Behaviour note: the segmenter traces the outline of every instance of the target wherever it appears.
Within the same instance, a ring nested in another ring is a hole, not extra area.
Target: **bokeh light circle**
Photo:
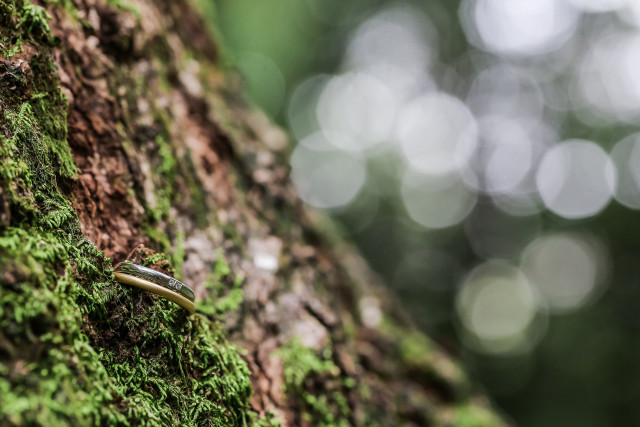
[[[373,69],[384,63],[390,64],[414,74],[419,74],[428,68],[432,58],[438,53],[433,51],[437,46],[437,33],[433,28],[427,17],[417,9],[404,6],[397,6],[384,10],[367,20],[357,28],[350,40],[345,55],[345,62],[348,68],[366,71]]]
[[[456,311],[462,326],[467,344],[477,350],[488,353],[499,354],[525,352],[531,349],[542,336],[546,323],[544,313],[540,312],[539,298],[526,277],[519,269],[502,262],[491,261],[476,267],[465,280],[456,298]]]
[[[615,193],[615,197],[618,202],[633,209],[640,209],[640,133],[636,133],[625,138],[616,144],[611,152],[611,158],[616,167],[617,175],[617,184]]]
[[[417,8],[402,4],[395,4],[381,11],[365,21],[358,27],[349,41],[342,66],[352,71],[363,72],[384,82],[401,102],[414,97],[416,93],[435,90],[436,85],[429,73],[434,57],[437,57],[437,33],[426,16]]]
[[[598,119],[610,122],[624,121],[636,123],[640,114],[640,78],[637,71],[640,66],[640,35],[636,32],[607,31],[593,41],[576,70],[576,81],[573,90],[573,102],[576,108],[587,107],[589,112],[596,115]]]
[[[336,135],[342,134],[349,137],[340,141],[334,141],[341,149],[351,151],[365,151],[381,143],[389,140],[395,125],[398,107],[398,101],[394,93],[381,81],[365,73],[357,72],[350,72],[343,75],[331,77],[322,90],[318,100],[316,111],[320,129],[327,134]],[[349,141],[344,145],[342,141]]]
[[[520,119],[525,118],[530,121],[541,117],[545,103],[545,98],[543,94],[538,76],[533,76],[529,70],[502,63],[498,63],[483,69],[475,75],[466,98],[466,103],[476,116],[497,116]]]
[[[289,100],[286,112],[287,124],[293,135],[296,139],[300,140],[318,131],[319,125],[316,113],[316,105],[323,88],[329,79],[327,75],[320,74],[309,77],[296,86]]]
[[[490,194],[517,193],[520,185],[528,175],[534,165],[535,155],[535,143],[529,136],[526,128],[516,120],[498,116],[484,117],[480,122],[482,141],[482,150],[478,160],[483,190]]]
[[[397,137],[402,151],[408,163],[415,169],[427,174],[447,174],[466,168],[467,164],[477,145],[478,130],[476,120],[464,103],[450,95],[442,93],[429,93],[414,100],[402,109],[398,122]]]
[[[324,134],[316,133],[302,140],[292,154],[290,161],[292,167],[291,176],[296,189],[303,200],[313,206],[321,208],[334,208],[346,205],[355,198],[365,183],[366,175],[366,168],[362,160],[344,151],[332,149]]]
[[[425,175],[409,170],[405,174],[401,187],[402,199],[410,217],[419,224],[425,227],[434,229],[445,228],[460,223],[469,213],[475,204],[477,198],[476,193],[468,189],[460,177],[456,174],[441,175],[435,176]]]
[[[556,145],[547,151],[541,161],[536,176],[537,188],[541,197],[548,209],[561,216],[574,219],[588,217],[594,215],[603,209],[609,202],[612,196],[616,181],[615,172],[615,166],[603,149],[592,142],[580,140],[570,140]]]
[[[470,0],[461,5],[461,17],[464,24],[468,39],[472,42],[492,52],[501,54],[519,56],[527,56],[545,53],[560,47],[573,33],[577,25],[579,14],[576,9],[563,0],[547,0],[525,1],[503,0]]]
[[[532,242],[523,253],[522,267],[552,311],[564,313],[574,310],[582,306],[594,296],[599,286],[603,284],[607,269],[606,260],[608,259],[601,246],[593,237],[589,239],[573,234],[563,234],[553,234],[540,237]]]
[[[569,3],[578,8],[590,12],[606,12],[616,10],[622,8],[630,0],[567,0]]]

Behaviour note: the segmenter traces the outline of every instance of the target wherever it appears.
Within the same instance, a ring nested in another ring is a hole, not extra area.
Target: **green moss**
[[[21,10],[21,18],[16,27],[16,29],[20,29],[22,26],[25,35],[35,35],[40,41],[44,41],[47,43],[51,43],[53,39],[48,22],[53,17],[42,7],[25,1]]]
[[[205,201],[205,196],[202,183],[198,180],[193,161],[192,153],[188,150],[185,156],[181,160],[182,167],[185,168],[183,176],[191,198],[191,210],[195,216],[195,223],[199,226],[203,227],[208,224],[209,224],[210,212]]]
[[[234,276],[220,248],[217,253],[217,258],[213,273],[208,278],[205,284],[208,294],[208,298],[198,303],[197,308],[198,312],[212,316],[238,310],[244,298],[244,294],[242,286],[245,277],[240,273]]]
[[[432,363],[433,345],[423,334],[416,331],[400,335],[400,348],[401,358],[408,364],[412,366],[428,366]]]
[[[237,246],[242,247],[243,245],[243,239],[237,229],[233,225],[229,224],[223,224],[222,229],[224,237],[232,242]]]
[[[173,266],[178,277],[181,278],[182,272],[182,264],[184,260],[184,234],[179,233],[175,234],[171,233],[175,226],[175,220],[171,214],[171,207],[180,199],[181,195],[176,193],[176,178],[180,173],[175,153],[169,142],[166,128],[155,140],[156,146],[152,153],[147,153],[154,171],[155,183],[154,188],[155,204],[145,206],[146,221],[143,227],[146,233],[158,246],[163,252],[170,253]]]
[[[0,17],[3,53],[20,51],[20,43],[31,42],[40,53],[29,61],[30,75],[19,67],[0,77],[0,98],[3,104],[0,116],[0,186],[11,215],[10,223],[0,225],[0,425],[202,425],[223,426],[255,423],[269,425],[270,417],[260,420],[249,411],[248,401],[251,391],[248,369],[237,348],[226,340],[223,325],[198,314],[189,318],[179,306],[147,292],[114,282],[110,260],[83,236],[77,216],[61,191],[61,184],[75,181],[77,173],[66,138],[67,102],[61,91],[50,49],[53,40],[47,22],[49,15],[45,10],[29,3],[0,1],[0,11],[10,14]],[[175,172],[168,159],[170,154],[161,150],[164,167],[161,172],[165,178]],[[6,27],[18,23],[18,33],[8,37]],[[177,265],[184,254],[178,247],[173,258]]]
[[[176,195],[175,188],[175,178],[178,172],[177,167],[176,156],[168,142],[166,135],[160,135],[155,139],[156,149],[154,152],[148,154],[152,164],[157,185],[155,187],[154,195],[156,200],[155,205],[150,205],[146,206],[146,211],[149,222],[152,226],[162,221],[171,221],[170,210],[175,200]]]
[[[121,0],[106,0],[107,3],[117,9],[127,11],[131,13],[135,18],[140,19],[142,15],[136,6],[129,3],[129,2]]]
[[[254,427],[276,427],[281,425],[281,423],[277,416],[277,414],[273,411],[268,411],[264,417],[259,419],[253,418],[252,420]]]
[[[324,349],[322,356],[318,356],[311,348],[304,346],[298,338],[294,338],[276,352],[273,356],[282,358],[285,378],[285,390],[290,397],[298,401],[301,406],[302,418],[313,425],[322,426],[344,426],[349,425],[348,419],[350,411],[344,392],[343,381],[340,380],[340,369],[331,359],[331,348]],[[322,393],[314,393],[313,385],[316,381],[322,383]],[[330,382],[336,382],[336,387],[331,387]],[[331,390],[335,389],[327,393],[326,390]]]
[[[485,407],[477,404],[469,403],[468,403],[454,407],[454,418],[450,425],[461,427],[493,427],[505,425],[503,421],[492,411]]]
[[[184,232],[180,231],[176,234],[176,240],[175,248],[172,255],[172,262],[176,277],[182,280],[182,267],[184,260],[185,251],[184,242]]]
[[[126,352],[117,347],[109,346],[99,349],[100,359],[116,388],[119,396],[123,396],[130,418],[144,420],[162,425],[241,425],[246,417],[247,401],[251,391],[248,368],[240,357],[237,349],[226,341],[220,325],[213,324],[197,315],[192,319],[187,318],[183,310],[163,299],[158,299],[155,304],[146,308],[142,314],[133,315],[134,310],[129,311],[132,315],[111,331],[118,334],[136,334],[135,341]],[[125,289],[125,294],[137,295],[142,292],[135,288]],[[121,340],[130,343],[130,337]]]
[[[398,343],[397,353],[399,359],[411,377],[421,380],[425,383],[433,384],[438,387],[452,399],[457,401],[467,398],[471,391],[471,387],[469,379],[460,366],[438,348],[434,347],[433,343],[422,333],[416,330],[410,331],[400,328],[390,319],[385,319],[381,329],[390,339]]]
[[[72,258],[65,242],[53,233],[37,228],[18,228],[10,227],[0,234],[0,265],[4,266],[4,275],[0,282],[0,332],[4,337],[0,359],[7,372],[0,379],[0,390],[3,400],[0,410],[0,423],[23,424],[51,425],[72,423],[85,424],[92,419],[101,418],[99,414],[103,406],[108,406],[111,399],[107,374],[96,353],[87,343],[86,337],[81,333],[82,317],[76,300],[79,285],[73,275]]]

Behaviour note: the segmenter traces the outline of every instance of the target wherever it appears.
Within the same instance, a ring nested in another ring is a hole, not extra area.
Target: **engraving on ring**
[[[182,287],[182,283],[173,278],[170,278],[168,283],[169,285],[170,286],[177,290],[180,290]]]

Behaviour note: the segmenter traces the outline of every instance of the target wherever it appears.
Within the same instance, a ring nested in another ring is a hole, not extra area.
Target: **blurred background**
[[[432,0],[428,1],[332,0],[217,0],[206,9],[220,30],[228,60],[243,73],[251,99],[291,134],[291,176],[304,201],[338,219],[345,237],[355,242],[375,270],[384,277],[420,327],[464,361],[471,374],[483,385],[499,407],[522,426],[569,426],[640,425],[640,263],[640,0]]]

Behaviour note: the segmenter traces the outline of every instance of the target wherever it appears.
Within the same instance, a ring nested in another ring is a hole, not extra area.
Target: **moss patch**
[[[462,427],[492,427],[505,425],[504,423],[496,413],[492,411],[486,406],[477,405],[472,403],[467,403],[454,407],[453,421],[449,424]]]
[[[28,2],[0,0],[0,41],[3,59],[0,69],[0,165],[0,369],[0,425],[202,425],[223,426],[249,424],[258,420],[247,408],[251,392],[248,369],[237,348],[226,340],[222,325],[200,315],[190,317],[178,306],[149,293],[114,282],[110,260],[83,236],[77,216],[60,189],[62,184],[73,185],[77,173],[66,138],[67,103],[61,89],[52,55],[55,40],[49,29],[50,15],[43,9]],[[162,174],[171,175],[174,170],[161,142]],[[162,205],[160,215],[166,214],[167,207]],[[182,258],[178,249],[174,259]]]
[[[354,384],[345,384],[340,378],[340,369],[331,359],[331,351],[329,346],[320,357],[311,349],[303,345],[298,338],[294,338],[276,352],[274,356],[281,358],[283,362],[285,382],[285,390],[290,397],[298,402],[302,419],[316,426],[345,426],[350,425],[349,420],[350,410],[344,392],[345,388]],[[313,392],[316,388],[323,392]]]
[[[470,382],[462,368],[441,350],[435,347],[433,343],[423,334],[416,330],[410,331],[404,330],[395,325],[391,320],[387,319],[383,325],[382,330],[389,339],[397,341],[397,356],[410,377],[420,380],[424,383],[432,385],[442,397],[449,401],[455,402],[467,399],[472,392]]]
[[[198,303],[197,308],[198,312],[211,316],[219,315],[228,312],[237,310],[240,306],[243,300],[244,296],[242,285],[245,277],[241,274],[234,275],[231,270],[225,258],[222,250],[218,248],[216,265],[213,272],[206,281],[205,286],[208,291],[208,298]]]

